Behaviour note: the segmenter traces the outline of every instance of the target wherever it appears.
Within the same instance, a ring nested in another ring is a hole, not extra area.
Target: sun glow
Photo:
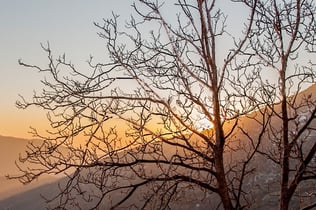
[[[210,129],[214,127],[214,125],[209,119],[208,120],[206,116],[200,116],[196,121],[195,126],[197,130],[201,131]]]

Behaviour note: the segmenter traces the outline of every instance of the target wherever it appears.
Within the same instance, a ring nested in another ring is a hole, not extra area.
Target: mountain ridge
[[[279,187],[278,182],[280,177],[278,176],[279,168],[269,162],[261,158],[260,155],[257,155],[254,164],[260,172],[246,183],[251,187],[255,188],[257,183],[262,183],[262,187],[267,187],[268,191],[256,192],[256,198],[254,199],[255,205],[253,206],[257,209],[277,209],[278,201],[278,193]],[[48,183],[44,183],[40,185],[7,197],[5,199],[1,199],[1,190],[0,193],[0,209],[4,209],[8,208],[13,209],[23,209],[27,206],[33,209],[41,209],[45,208],[46,203],[42,200],[43,201],[33,202],[41,198],[40,193],[51,195],[53,190],[58,190],[57,181],[64,182],[66,179],[59,179],[57,180],[49,180],[52,181]],[[300,92],[300,97],[311,97],[316,99],[316,84],[314,84],[309,87],[305,89]],[[2,144],[1,140],[6,138],[13,142],[26,143],[31,140],[24,139],[24,140],[18,138],[12,137],[6,137],[0,135],[0,142],[1,146]],[[207,209],[207,206],[192,204],[189,209]],[[299,208],[299,201],[293,198],[292,207],[295,208]],[[21,145],[14,149],[18,150],[22,148]],[[248,126],[249,122],[244,122],[245,125]],[[256,133],[256,130],[251,131]],[[315,124],[316,122],[312,123]],[[1,150],[0,153],[1,156]]]

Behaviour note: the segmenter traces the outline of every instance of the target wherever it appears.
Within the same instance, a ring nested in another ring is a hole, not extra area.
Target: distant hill
[[[26,145],[30,140],[19,138],[4,136],[0,136],[0,210],[2,210],[4,206],[1,206],[1,200],[5,199],[16,194],[27,191],[34,188],[52,181],[57,179],[50,176],[43,176],[40,180],[30,184],[26,185],[21,184],[18,180],[9,180],[4,176],[9,175],[15,175],[19,173],[18,169],[15,165],[15,161],[18,161],[19,155],[24,153],[26,149]],[[31,140],[34,142],[40,142],[40,140]],[[40,199],[40,196],[37,198]]]
[[[26,146],[29,141],[30,140],[25,139],[12,137],[4,136],[0,136],[0,159],[1,165],[0,172],[0,176],[4,176],[8,174],[15,174],[19,171],[18,170],[15,165],[15,161],[19,159],[19,154],[24,152],[26,150]]]
[[[279,167],[271,162],[266,160],[260,155],[256,155],[252,164],[256,169],[256,175],[246,180],[245,185],[247,189],[254,195],[253,202],[253,208],[262,210],[269,209],[277,209],[278,202],[279,180]],[[8,186],[14,186],[11,190],[7,188],[8,194],[2,198],[7,198],[1,200],[1,193],[4,193],[0,187],[0,210],[5,209],[34,209],[45,209],[46,203],[41,199],[40,194],[51,196],[58,193],[57,181],[65,183],[66,178],[57,180],[49,179],[44,179],[44,181],[34,185],[29,188],[24,188],[25,190],[16,191],[17,187],[13,184]],[[15,173],[16,171],[13,166],[15,160],[18,156],[19,153],[24,151],[27,141],[28,140],[9,137],[0,136],[0,156],[1,166],[0,173],[1,177],[5,174],[10,173]],[[210,206],[206,203],[192,203],[174,209],[210,209]],[[300,93],[299,97],[311,97],[316,100],[316,83]],[[256,133],[258,128],[246,117],[243,117],[240,121],[247,129],[251,134]],[[299,208],[299,201],[295,198],[291,205],[293,209]],[[11,181],[0,179],[0,186]],[[308,189],[311,186],[303,186],[300,190]],[[236,134],[236,138],[242,138],[240,134]],[[236,158],[241,158],[237,153]],[[312,125],[316,127],[316,121]],[[316,136],[316,132],[310,135]],[[312,141],[316,141],[314,137]]]

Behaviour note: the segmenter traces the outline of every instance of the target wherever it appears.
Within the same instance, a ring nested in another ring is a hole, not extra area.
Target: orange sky
[[[34,70],[24,68],[18,65],[18,60],[21,59],[26,63],[43,66],[47,65],[47,56],[40,47],[40,43],[45,43],[49,41],[55,58],[64,53],[68,59],[78,67],[82,67],[86,62],[90,55],[93,55],[97,61],[104,61],[106,57],[104,41],[98,37],[97,33],[99,30],[93,25],[93,21],[102,22],[102,18],[110,18],[112,10],[119,14],[122,21],[128,19],[133,11],[131,7],[132,1],[118,0],[95,1],[77,0],[68,0],[44,1],[30,0],[26,1],[8,0],[2,0],[0,10],[0,26],[1,30],[0,41],[0,71],[1,75],[0,90],[1,103],[0,104],[0,135],[31,138],[32,136],[28,133],[30,125],[43,130],[47,127],[46,113],[37,108],[30,108],[26,110],[18,110],[15,106],[15,101],[19,99],[18,94],[25,96],[29,100],[32,98],[33,90],[41,91],[42,87],[39,80],[44,78]],[[241,33],[240,24],[241,19],[247,15],[237,4],[232,4],[229,0],[218,1],[229,16],[227,20],[232,32]],[[226,40],[220,40],[221,48],[226,44]]]
[[[30,130],[30,126],[35,127],[42,130],[47,128],[48,122],[45,116],[45,112],[41,111],[37,109],[24,110],[20,110],[13,106],[10,108],[6,108],[6,112],[3,112],[1,117],[0,124],[0,135],[17,137],[26,138],[32,138],[32,136],[29,132]]]
[[[18,110],[15,106],[15,102],[20,94],[30,100],[34,90],[41,91],[40,79],[42,79],[42,75],[38,74],[35,70],[26,69],[18,65],[18,60],[21,59],[26,63],[43,66],[47,65],[46,55],[40,47],[40,43],[45,43],[49,40],[55,58],[64,53],[75,65],[80,67],[85,64],[91,54],[98,60],[104,61],[105,56],[105,50],[104,41],[98,37],[97,33],[99,30],[93,25],[93,21],[102,22],[102,18],[110,18],[112,11],[119,14],[122,21],[128,19],[134,10],[131,7],[132,1],[118,0],[94,1],[92,2],[84,0],[70,0],[42,1],[32,0],[26,1],[2,0],[0,10],[0,26],[1,30],[0,43],[0,70],[1,74],[0,91],[1,102],[0,105],[0,135],[31,138],[32,136],[28,133],[30,125],[41,129],[48,125],[45,120],[45,113],[38,109]],[[237,11],[229,9],[231,17],[230,21],[236,21],[235,15],[239,16],[243,14]],[[218,4],[222,4],[221,0]]]
[[[30,100],[34,90],[41,91],[40,79],[43,79],[41,74],[34,70],[24,68],[18,65],[18,60],[21,58],[24,62],[43,66],[47,65],[46,55],[40,47],[40,43],[45,43],[49,41],[51,47],[55,54],[55,59],[59,55],[65,53],[70,60],[78,66],[86,62],[91,54],[100,59],[104,58],[104,41],[97,36],[98,29],[93,25],[93,21],[101,22],[103,17],[110,17],[112,10],[122,14],[122,18],[127,18],[131,10],[130,3],[122,5],[122,1],[113,0],[101,1],[70,0],[42,1],[32,0],[26,1],[2,0],[0,10],[0,26],[1,30],[0,41],[0,71],[1,75],[0,90],[0,135],[31,138],[32,136],[28,133],[30,125],[41,129],[47,126],[45,119],[45,113],[39,109],[33,108],[25,110],[18,110],[15,106],[15,101],[19,99],[19,93],[27,98],[26,99]]]

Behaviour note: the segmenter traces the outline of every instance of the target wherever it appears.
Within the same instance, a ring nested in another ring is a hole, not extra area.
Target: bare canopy
[[[314,81],[313,62],[294,72],[289,72],[290,60],[302,50],[306,53],[314,53],[315,41],[315,5],[308,1],[285,2],[260,0],[227,2],[243,7],[248,12],[240,26],[240,37],[233,36],[226,15],[220,7],[220,1],[202,0],[191,1],[183,0],[164,2],[160,1],[138,0],[132,6],[135,15],[122,27],[119,16],[115,15],[95,25],[100,31],[99,36],[105,41],[109,62],[99,63],[90,58],[88,70],[80,70],[63,56],[55,58],[48,44],[41,46],[48,56],[47,68],[20,62],[22,66],[34,68],[45,75],[43,91],[35,94],[31,102],[23,98],[17,104],[20,109],[35,106],[46,109],[51,128],[46,134],[33,129],[34,135],[42,139],[42,144],[30,144],[25,155],[20,157],[21,162],[30,162],[38,166],[33,168],[23,168],[23,164],[18,165],[22,173],[17,177],[25,184],[44,174],[67,174],[67,181],[60,185],[60,193],[49,199],[53,208],[64,208],[86,206],[91,209],[98,208],[174,209],[197,202],[207,208],[221,208],[228,209],[255,208],[253,200],[258,192],[251,186],[256,175],[256,158],[261,157],[279,163],[282,169],[281,209],[287,209],[284,199],[285,190],[290,201],[291,188],[288,179],[292,169],[287,166],[291,152],[301,151],[300,156],[293,161],[300,160],[308,165],[315,154],[315,141],[311,150],[292,150],[288,147],[299,148],[299,139],[312,131],[311,125],[315,117],[315,98],[303,98],[299,103],[295,98],[303,85]],[[284,136],[289,136],[289,125],[299,118],[298,110],[302,107],[309,107],[308,118],[304,125],[297,127],[298,132],[291,142]],[[276,159],[266,149],[267,141],[271,135],[283,154]],[[301,173],[310,172],[304,169],[294,172],[294,180],[304,181]],[[267,71],[277,72],[275,81],[266,81]],[[233,44],[228,49],[219,45],[224,40]],[[283,122],[275,128],[274,118]],[[289,109],[295,110],[296,115],[290,116]],[[173,12],[172,18],[164,13]],[[288,98],[294,91],[294,98]]]

